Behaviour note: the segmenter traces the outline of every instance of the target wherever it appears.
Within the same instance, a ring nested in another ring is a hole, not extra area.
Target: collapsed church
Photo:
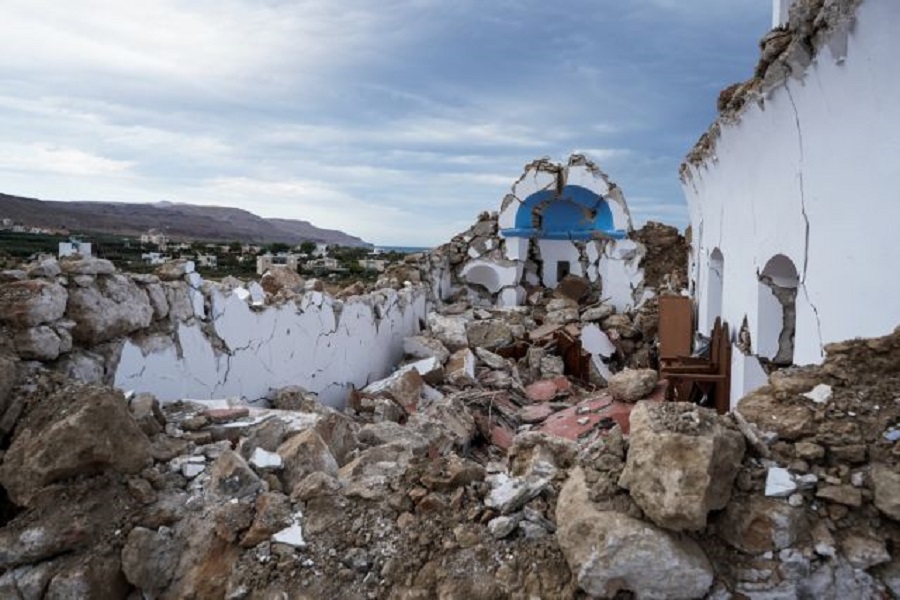
[[[655,222],[635,228],[623,190],[586,156],[532,161],[498,204],[446,244],[389,268],[373,286],[356,283],[336,294],[288,269],[273,267],[257,281],[203,279],[190,262],[170,262],[151,274],[124,274],[103,258],[43,259],[0,273],[0,598],[391,598],[900,598],[900,328],[890,229],[900,210],[884,196],[900,175],[900,122],[897,111],[900,5],[893,0],[773,0],[773,30],[764,36],[754,77],[719,94],[719,116],[686,157],[680,172],[692,224],[686,233]]]

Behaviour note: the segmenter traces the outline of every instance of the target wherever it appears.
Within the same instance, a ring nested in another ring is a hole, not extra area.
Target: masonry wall
[[[255,309],[237,294],[214,289],[210,292],[208,324],[200,320],[178,323],[174,333],[145,334],[132,337],[125,343],[115,375],[115,385],[120,388],[151,392],[161,399],[242,397],[252,399],[264,397],[273,389],[289,385],[300,385],[318,394],[323,403],[342,407],[352,386],[358,388],[387,374],[401,360],[403,338],[417,333],[426,313],[425,293],[420,289],[382,290],[366,296],[354,297],[342,304],[319,292],[308,292],[295,302]]]
[[[897,224],[900,220],[900,203],[896,202],[900,173],[900,78],[895,74],[900,54],[896,25],[900,20],[900,4],[893,0],[865,0],[858,9],[856,22],[849,35],[845,60],[824,45],[801,80],[790,78],[767,97],[762,106],[753,103],[735,122],[723,123],[713,154],[699,168],[691,166],[684,183],[693,225],[694,278],[700,324],[711,322],[717,298],[714,269],[710,271],[710,255],[718,248],[723,256],[721,314],[737,330],[746,315],[752,341],[764,337],[765,315],[761,317],[758,273],[779,253],[792,261],[799,275],[794,363],[821,363],[824,344],[859,336],[872,337],[889,333],[900,321],[900,279],[897,273]],[[747,389],[735,384],[732,395],[738,399]]]

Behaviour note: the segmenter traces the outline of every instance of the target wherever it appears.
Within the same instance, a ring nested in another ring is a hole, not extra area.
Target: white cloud
[[[8,144],[0,144],[0,170],[48,172],[75,176],[116,175],[124,174],[134,166],[132,162],[110,159],[74,148],[59,147],[49,144],[36,143],[23,146]]]

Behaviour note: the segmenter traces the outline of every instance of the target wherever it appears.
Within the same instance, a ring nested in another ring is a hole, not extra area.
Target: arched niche
[[[796,266],[790,258],[782,254],[778,254],[769,259],[759,274],[758,295],[757,332],[754,345],[756,354],[779,365],[790,365],[793,361],[794,341],[796,325],[796,300],[799,278]]]
[[[716,318],[722,315],[723,290],[724,278],[724,268],[725,266],[724,257],[720,249],[715,248],[709,256],[708,265],[708,271],[706,291],[706,303],[707,307],[706,332],[712,331]]]

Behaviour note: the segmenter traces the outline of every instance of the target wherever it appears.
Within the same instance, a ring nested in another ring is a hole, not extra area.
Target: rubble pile
[[[22,407],[0,455],[0,597],[53,598],[75,593],[84,597],[249,598],[612,597],[628,591],[638,598],[759,597],[874,598],[900,592],[900,563],[893,557],[900,535],[900,397],[900,329],[888,337],[830,345],[824,365],[780,371],[727,417],[691,404],[644,399],[629,405],[630,418],[603,420],[590,408],[613,400],[555,371],[553,361],[538,361],[532,381],[529,366],[470,343],[469,336],[493,347],[508,335],[479,329],[473,310],[473,320],[434,314],[430,333],[405,340],[411,363],[359,393],[344,412],[322,405],[314,394],[296,386],[272,392],[269,409],[226,400],[159,403],[150,394],[124,394],[103,385],[73,382],[61,374],[7,355],[0,362],[0,405]],[[545,406],[555,415],[570,409],[576,433],[524,416]],[[649,377],[625,370],[621,390],[649,389]],[[508,385],[485,385],[497,372],[508,374]]]

